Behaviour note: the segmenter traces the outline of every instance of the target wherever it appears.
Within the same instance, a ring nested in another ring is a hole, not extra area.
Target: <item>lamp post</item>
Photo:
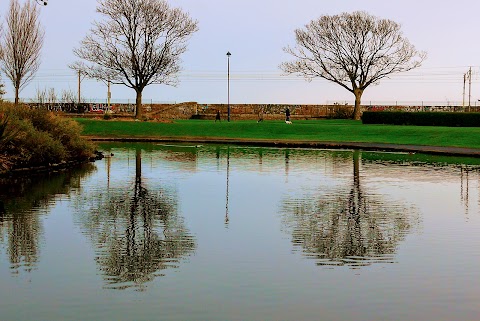
[[[232,54],[228,51],[226,55],[227,55],[227,78],[228,96],[228,117],[227,119],[229,123],[230,121],[230,102],[229,98],[230,90],[230,78],[229,73],[230,75],[229,59],[231,55]]]

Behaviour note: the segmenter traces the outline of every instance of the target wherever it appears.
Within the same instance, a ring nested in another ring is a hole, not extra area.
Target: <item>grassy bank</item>
[[[296,141],[381,143],[434,146],[457,147],[480,148],[480,128],[468,127],[401,126],[385,125],[363,125],[360,121],[342,120],[295,121],[291,126],[279,121],[267,121],[260,123],[253,121],[239,121],[214,123],[213,121],[191,120],[181,120],[170,123],[142,122],[124,121],[76,119],[84,127],[83,135],[105,137],[168,137],[205,138],[256,139]]]

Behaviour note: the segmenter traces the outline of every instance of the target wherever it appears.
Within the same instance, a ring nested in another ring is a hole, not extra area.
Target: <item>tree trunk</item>
[[[136,92],[136,106],[135,117],[136,119],[140,119],[142,116],[142,90],[137,89]]]
[[[18,106],[19,102],[19,85],[16,85],[15,88],[15,100],[14,102],[15,106]]]
[[[363,91],[364,90],[356,88],[358,89],[354,89],[355,100],[355,104],[354,108],[353,117],[354,120],[360,120],[361,114],[361,97],[363,93]]]

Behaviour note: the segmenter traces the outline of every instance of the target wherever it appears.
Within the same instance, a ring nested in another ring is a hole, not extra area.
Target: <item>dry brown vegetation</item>
[[[82,129],[80,125],[74,120],[63,118],[45,110],[39,109],[33,109],[26,106],[17,106],[7,103],[0,103],[0,172],[4,173],[15,169],[42,166],[47,166],[75,161],[85,161],[91,156],[94,150],[94,146],[80,136]]]

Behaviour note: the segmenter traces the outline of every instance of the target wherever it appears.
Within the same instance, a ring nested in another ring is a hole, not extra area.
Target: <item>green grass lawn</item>
[[[260,123],[253,121],[216,122],[208,120],[178,120],[171,123],[142,122],[107,120],[95,120],[79,118],[75,119],[84,126],[83,134],[87,136],[112,137],[173,137],[196,138],[228,138],[274,140],[328,142],[351,142],[384,143],[416,145],[480,148],[480,127],[450,127],[416,126],[370,125],[363,125],[361,121],[345,120],[317,120],[295,121],[292,125],[288,125],[281,121],[267,121]]]

